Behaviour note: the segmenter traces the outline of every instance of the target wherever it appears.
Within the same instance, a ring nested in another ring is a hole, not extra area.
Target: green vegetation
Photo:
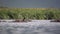
[[[0,8],[0,19],[23,19],[25,17],[27,19],[59,19],[60,17],[60,9],[54,8]]]

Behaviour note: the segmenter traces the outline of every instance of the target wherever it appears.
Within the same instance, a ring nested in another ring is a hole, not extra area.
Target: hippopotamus
[[[23,18],[24,19],[17,19],[13,22],[31,22],[31,19],[27,19]]]
[[[60,22],[60,19],[53,19],[55,20],[51,20],[51,22]]]

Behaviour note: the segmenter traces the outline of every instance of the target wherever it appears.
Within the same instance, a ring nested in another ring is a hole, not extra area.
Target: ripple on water
[[[50,20],[34,20],[36,21],[33,20],[32,22],[24,23],[7,23],[9,22],[5,23],[6,22],[0,23],[0,34],[60,34],[60,23],[51,23]]]

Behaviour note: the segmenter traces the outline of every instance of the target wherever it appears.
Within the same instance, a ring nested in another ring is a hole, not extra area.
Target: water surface
[[[15,22],[0,22],[0,34],[60,34],[60,23],[56,22],[50,22],[50,20],[32,20],[32,22],[25,22],[21,23]]]

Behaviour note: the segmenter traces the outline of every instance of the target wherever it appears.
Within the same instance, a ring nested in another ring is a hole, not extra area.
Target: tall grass
[[[60,17],[60,9],[50,8],[0,8],[0,19],[23,19],[25,17],[27,19],[59,19]]]

